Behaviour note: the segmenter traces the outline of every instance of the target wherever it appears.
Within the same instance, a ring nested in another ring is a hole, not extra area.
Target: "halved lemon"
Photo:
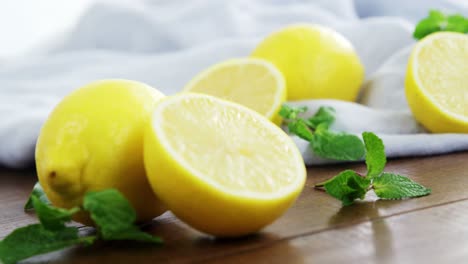
[[[281,72],[271,63],[263,59],[247,58],[241,58],[237,59],[232,59],[212,66],[199,74],[187,84],[183,91],[186,91],[207,94],[238,103],[256,111],[269,119],[278,125],[282,122],[278,115],[281,105],[285,102],[287,94],[285,80]]]
[[[290,137],[278,127],[256,112],[238,104],[207,95],[191,93],[184,93],[166,98],[158,104],[153,115],[152,124],[145,133],[144,146],[144,157],[146,170],[153,190],[175,215],[188,224],[201,231],[217,236],[240,236],[255,232],[273,221],[284,213],[295,200],[303,188],[306,176],[305,166],[300,153]]]
[[[416,44],[409,59],[405,84],[407,100],[415,118],[430,131],[439,133],[446,132],[468,133],[468,35],[459,33],[445,32],[440,32],[429,35]]]

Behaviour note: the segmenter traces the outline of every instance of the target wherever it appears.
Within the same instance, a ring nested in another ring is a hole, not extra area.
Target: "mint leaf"
[[[71,220],[71,216],[75,213],[79,211],[80,209],[76,207],[69,210],[55,207],[48,205],[44,203],[36,196],[31,196],[33,206],[40,221],[44,228],[50,230],[59,230],[65,228],[65,223]]]
[[[109,233],[106,239],[104,240],[129,240],[159,244],[163,243],[163,240],[159,237],[143,232],[137,227],[136,226],[132,226],[127,229],[123,230],[120,232],[113,233]]]
[[[447,19],[447,24],[445,30],[448,31],[464,33],[468,33],[468,18],[466,18],[459,14],[455,14],[457,15],[448,16]]]
[[[25,212],[26,211],[34,209],[34,208],[31,197],[34,196],[38,197],[43,203],[47,204],[51,204],[44,191],[42,187],[38,181],[34,186],[29,198],[24,207]]]
[[[383,171],[387,161],[386,158],[383,141],[377,136],[371,132],[363,132],[362,135],[365,145],[366,150],[366,154],[367,176],[373,178],[381,174]]]
[[[435,32],[442,31],[450,31],[464,33],[468,33],[468,19],[459,14],[451,15],[450,16],[436,10],[430,10],[428,17],[423,19],[417,24],[413,33],[413,37],[417,39],[421,39],[430,34]]]
[[[307,120],[307,124],[311,127],[315,129],[320,125],[324,125],[328,128],[335,120],[335,108],[323,106],[319,108],[319,110],[312,117]]]
[[[307,107],[305,106],[298,107],[290,106],[283,104],[279,112],[279,115],[284,118],[287,119],[294,119],[298,118],[298,114],[301,113],[302,113],[307,111]]]
[[[83,203],[84,209],[90,212],[91,217],[99,228],[104,239],[110,235],[128,229],[136,220],[136,213],[129,202],[121,193],[114,189],[109,189],[103,191],[93,192],[89,192],[85,195]]]
[[[313,134],[311,130],[309,128],[305,121],[301,119],[296,119],[298,120],[293,121],[288,124],[288,128],[289,132],[294,134],[305,140],[310,141],[313,139]]]
[[[363,199],[370,185],[370,181],[364,177],[361,176],[354,171],[350,170],[346,170],[329,180],[324,183],[324,187],[328,194],[342,201],[343,205],[347,205],[352,204],[354,200],[358,198]]]
[[[75,227],[69,227],[56,231],[47,230],[41,224],[35,224],[17,229],[0,242],[0,258],[4,264],[12,264],[24,259],[37,255],[46,253],[72,246],[80,244],[85,245],[89,245],[93,243],[96,238],[92,236],[86,237],[78,237],[78,229]]]
[[[396,174],[388,173],[384,173],[379,177],[375,178],[373,182],[373,187],[376,194],[379,198],[386,199],[400,199],[418,197],[428,195],[431,193],[431,189],[429,189],[417,183],[406,177]]]
[[[329,180],[324,183],[324,187],[327,193],[337,199],[342,201],[343,206],[351,205],[355,199],[363,199],[368,190],[370,184],[370,180],[366,178],[361,176],[355,172],[351,170],[346,170]]]
[[[83,205],[84,209],[90,212],[90,216],[96,224],[100,234],[104,240],[136,240],[146,242],[160,243],[161,239],[156,237],[150,238],[152,236],[139,230],[134,224],[136,220],[136,214],[133,208],[127,199],[118,191],[114,189],[103,190],[105,191],[94,192],[90,192],[85,195]]]
[[[413,37],[417,39],[421,39],[426,36],[434,32],[440,31],[442,25],[446,19],[444,14],[442,12],[435,10],[431,10],[428,17],[423,19],[417,24],[413,33]]]
[[[350,134],[342,133],[338,133],[332,132],[324,128],[322,129],[320,125],[314,135],[314,139],[310,141],[310,145],[314,153],[318,156],[323,158],[339,160],[359,160],[364,156],[365,152],[364,146],[360,138],[354,135]]]

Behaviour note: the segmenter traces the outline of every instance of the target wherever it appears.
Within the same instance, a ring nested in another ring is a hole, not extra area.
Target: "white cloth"
[[[338,117],[333,128],[354,133],[365,131],[375,131],[383,138],[389,157],[436,154],[468,149],[468,135],[457,134],[427,134],[413,119],[408,109],[403,91],[404,71],[410,48],[415,43],[411,36],[414,21],[427,14],[428,7],[442,8],[468,14],[466,2],[427,0],[416,1],[394,0],[390,6],[386,1],[364,0],[334,0],[298,1],[263,0],[255,1],[245,0],[147,1],[136,1],[99,3],[90,8],[71,31],[50,43],[42,52],[16,60],[0,63],[0,164],[12,167],[22,167],[30,164],[34,156],[34,145],[42,124],[53,107],[61,98],[72,90],[94,80],[108,78],[124,78],[145,82],[169,95],[177,92],[197,73],[208,66],[229,58],[247,56],[261,39],[272,31],[292,23],[303,22],[322,24],[334,28],[346,36],[354,45],[366,69],[366,80],[359,104],[327,100],[315,100],[300,102],[309,106],[312,111],[322,105],[336,107]],[[295,138],[307,164],[317,164],[327,162],[314,157],[307,147],[307,142]],[[396,14],[402,17],[385,17],[386,14]],[[359,15],[376,17],[360,19]]]

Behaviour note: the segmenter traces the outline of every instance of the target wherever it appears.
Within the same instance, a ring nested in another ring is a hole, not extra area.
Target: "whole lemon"
[[[147,221],[163,213],[165,209],[153,192],[147,180],[143,162],[143,131],[150,119],[151,114],[156,103],[165,96],[157,90],[142,83],[126,80],[104,80],[94,82],[76,90],[62,100],[51,113],[42,128],[37,142],[35,155],[38,178],[46,194],[53,204],[59,207],[68,208],[81,205],[83,196],[89,191],[96,191],[109,188],[116,188],[127,198],[136,210],[139,221]],[[90,225],[92,221],[85,213],[77,215],[74,220]]]
[[[364,68],[351,43],[340,34],[332,29],[323,26],[304,24],[295,24],[287,27],[269,35],[256,47],[251,56],[266,59],[273,63],[285,76],[288,95],[288,100],[295,100],[326,98],[355,101],[364,78]]]

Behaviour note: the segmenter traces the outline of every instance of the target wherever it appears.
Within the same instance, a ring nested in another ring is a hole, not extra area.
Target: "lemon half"
[[[217,236],[240,236],[255,232],[276,219],[289,208],[301,191],[305,183],[306,171],[301,154],[289,136],[278,127],[256,112],[240,105],[207,95],[191,93],[184,93],[162,100],[157,106],[153,115],[152,124],[145,133],[144,158],[149,180],[155,192],[174,214],[196,229]]]
[[[439,133],[446,132],[468,133],[468,35],[459,33],[445,32],[440,32],[429,35],[416,44],[411,54],[407,68],[407,73],[405,84],[407,100],[415,118],[430,131]]]
[[[284,78],[280,71],[271,63],[262,59],[246,58],[241,58],[237,59],[232,59],[212,66],[199,74],[187,84],[184,90],[190,92],[194,92],[208,94],[244,105],[258,112],[279,125],[282,122],[278,115],[281,105],[286,101],[286,87]]]

